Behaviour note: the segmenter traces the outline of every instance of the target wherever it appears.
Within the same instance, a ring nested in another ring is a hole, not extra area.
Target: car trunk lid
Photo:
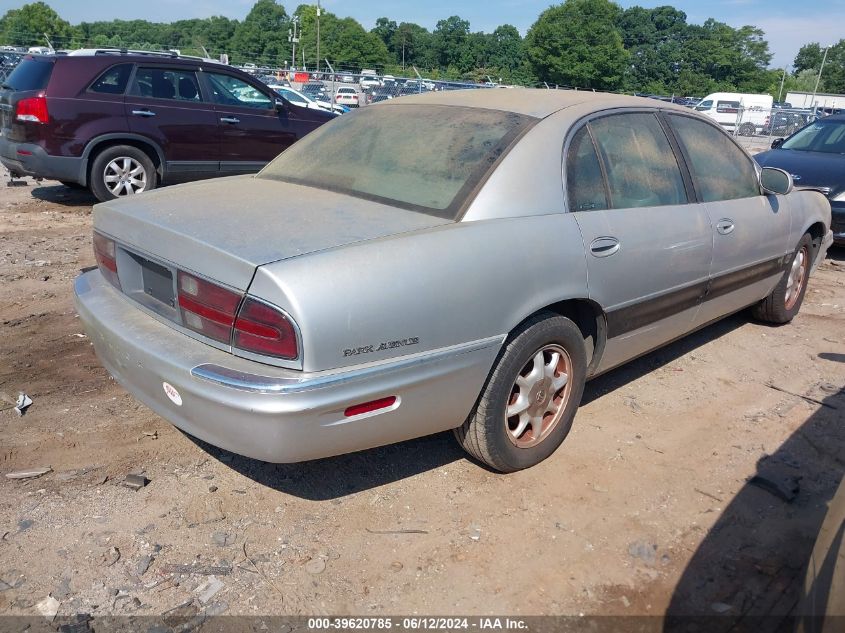
[[[349,244],[447,224],[452,221],[324,190],[249,176],[237,176],[158,190],[97,205],[94,211],[94,227],[129,249],[169,265],[204,276],[242,291],[246,290],[257,267],[268,263]]]

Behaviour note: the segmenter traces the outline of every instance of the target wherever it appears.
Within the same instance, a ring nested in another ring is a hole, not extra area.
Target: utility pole
[[[321,1],[317,0],[316,19],[316,47],[317,71],[319,74],[320,44],[320,21],[321,11],[320,2]]]
[[[785,76],[787,72],[787,67],[785,66],[783,70],[782,79],[780,83],[779,95],[777,100],[778,102],[782,102],[782,94],[785,80]]]
[[[829,44],[825,49],[825,50],[815,85],[812,99],[811,103],[811,107],[815,109],[816,105],[815,101],[818,88],[822,74],[823,69],[830,46]]]
[[[302,33],[297,34],[297,28],[299,20],[299,16],[294,16],[291,21],[292,26],[292,30],[289,29],[288,41],[292,43],[292,52],[291,71],[295,68],[296,59],[295,57],[296,43],[299,42],[299,35]]]

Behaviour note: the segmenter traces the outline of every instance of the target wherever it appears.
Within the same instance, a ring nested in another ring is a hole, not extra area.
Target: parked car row
[[[133,53],[102,49],[67,55],[27,55],[4,81],[0,90],[0,160],[13,176],[25,175],[58,180],[71,186],[87,187],[101,201],[148,191],[163,183],[256,172],[291,144],[335,116],[332,112],[291,103],[248,74],[221,63],[167,54]]]

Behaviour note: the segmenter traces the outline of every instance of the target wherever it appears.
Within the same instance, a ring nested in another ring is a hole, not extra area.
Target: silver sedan
[[[451,429],[471,455],[502,472],[530,467],[552,454],[571,429],[586,380],[733,312],[750,307],[756,319],[785,324],[798,313],[811,272],[831,243],[829,203],[816,191],[795,191],[788,173],[758,166],[719,126],[689,110],[651,100],[597,93],[514,89],[433,93],[388,101],[336,119],[289,148],[259,174],[177,186],[96,206],[94,216],[94,247],[99,269],[81,275],[74,284],[78,310],[102,363],[136,398],[189,434],[234,452],[272,462],[294,462],[359,450]]]

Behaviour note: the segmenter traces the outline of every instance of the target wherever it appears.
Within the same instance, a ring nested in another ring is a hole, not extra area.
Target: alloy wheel
[[[544,347],[535,353],[519,372],[512,387],[505,413],[505,422],[508,439],[519,448],[529,448],[538,444],[550,434],[562,418],[571,390],[572,359],[564,348],[558,345],[551,344]]]
[[[124,156],[115,158],[106,165],[103,174],[103,180],[110,193],[117,197],[136,194],[144,191],[147,186],[147,174],[143,165],[133,158]]]

